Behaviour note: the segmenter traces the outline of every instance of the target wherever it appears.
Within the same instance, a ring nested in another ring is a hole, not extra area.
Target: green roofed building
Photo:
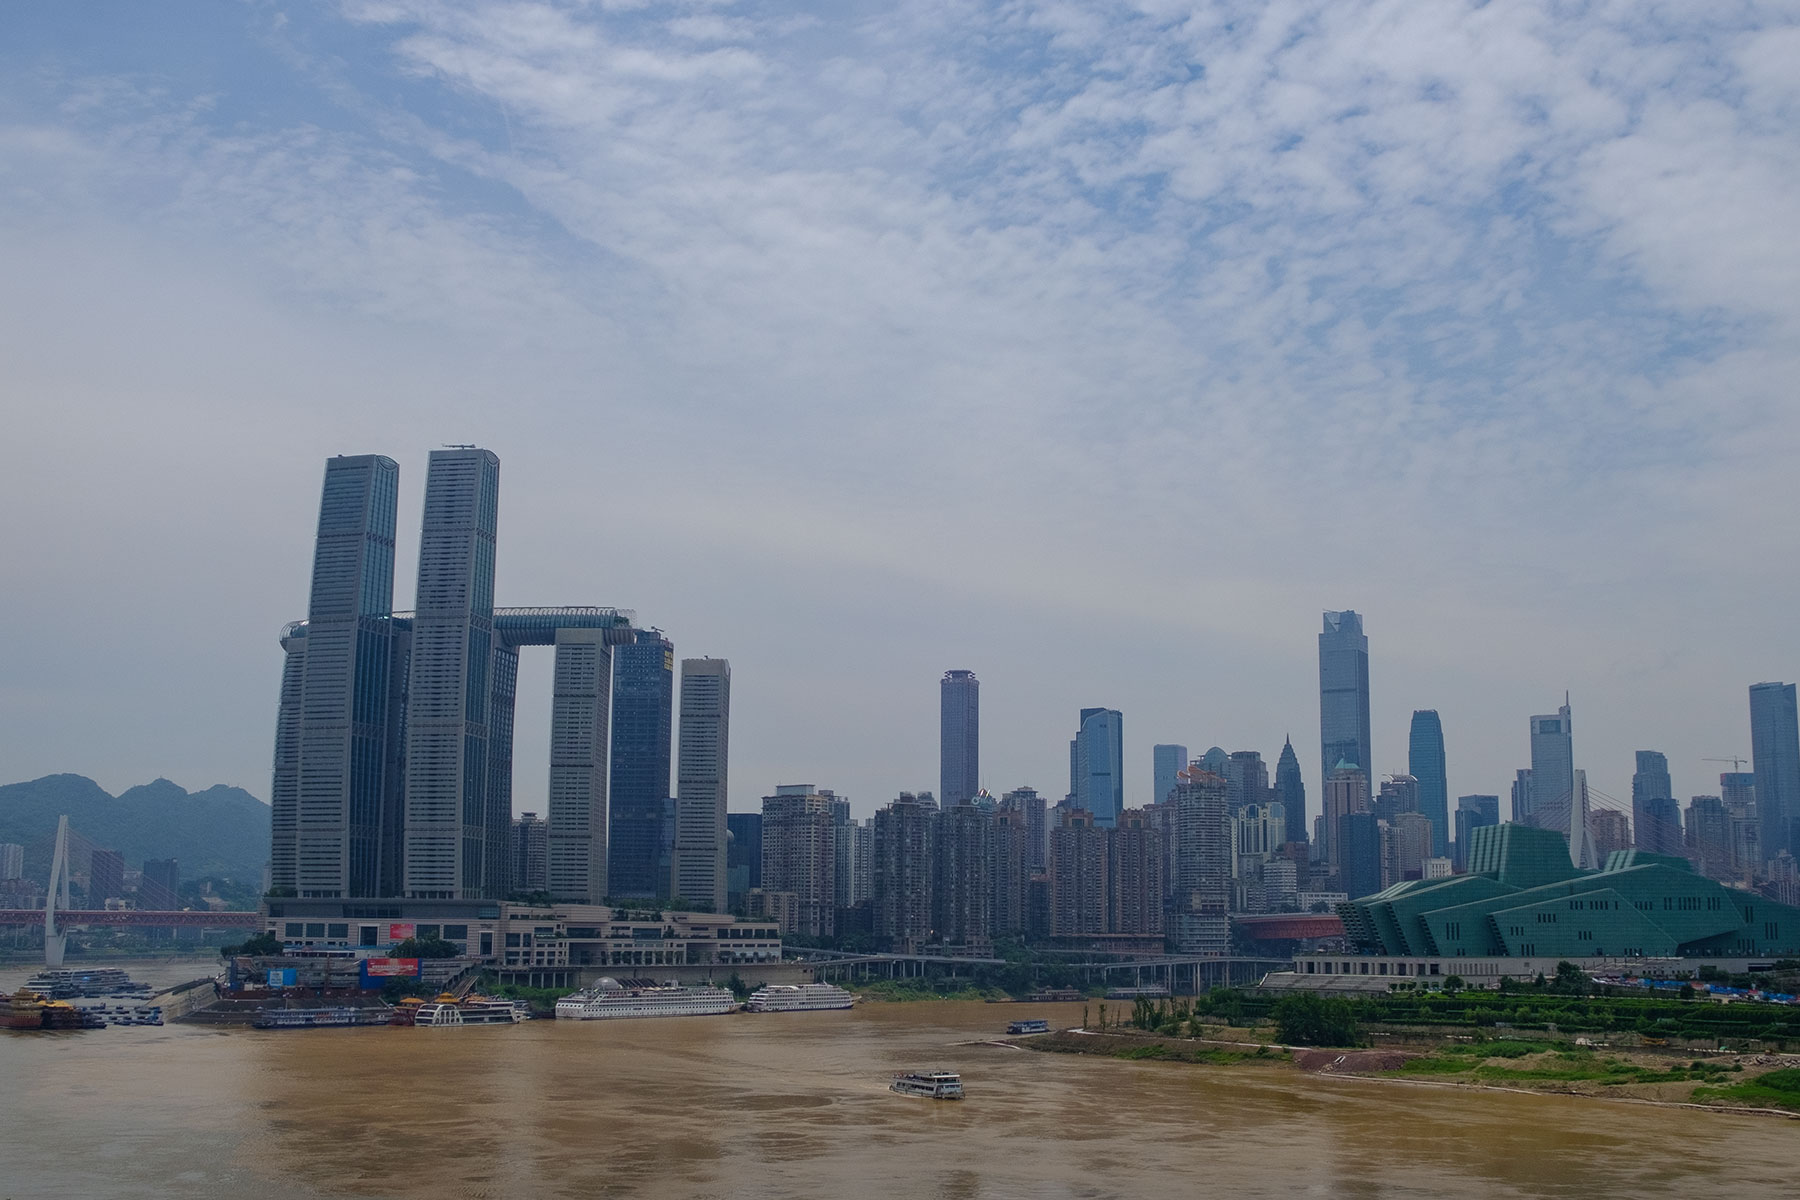
[[[1446,879],[1406,881],[1339,907],[1350,943],[1361,953],[1396,958],[1526,958],[1535,959],[1800,957],[1800,909],[1724,886],[1695,873],[1686,859],[1632,849],[1614,852],[1600,871],[1583,871],[1572,867],[1565,838],[1559,832],[1514,824],[1474,828],[1467,874]]]

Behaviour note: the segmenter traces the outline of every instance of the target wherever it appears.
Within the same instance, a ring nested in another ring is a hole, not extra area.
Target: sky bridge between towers
[[[508,647],[555,645],[557,630],[597,628],[622,631],[615,645],[628,642],[636,621],[636,612],[630,609],[596,606],[536,606],[497,608],[493,610],[494,629]],[[281,640],[305,635],[308,622],[301,620],[288,623],[281,632]],[[395,612],[390,618],[398,628],[410,628],[415,616],[414,612]]]

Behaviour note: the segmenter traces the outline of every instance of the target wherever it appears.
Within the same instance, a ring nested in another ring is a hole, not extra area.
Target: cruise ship
[[[939,1070],[922,1072],[907,1072],[895,1075],[889,1090],[902,1095],[943,1100],[960,1100],[964,1098],[963,1086],[959,1073]]]
[[[414,1011],[413,1022],[414,1026],[438,1028],[483,1025],[510,1025],[524,1022],[529,1014],[524,1006],[514,1001],[473,996],[459,1001],[452,996],[444,995],[433,1001],[419,1005]]]
[[[384,1005],[375,1007],[353,1007],[347,1006],[316,1008],[266,1009],[251,1022],[258,1029],[284,1029],[349,1027],[387,1025],[393,1022],[393,1009]]]
[[[809,983],[798,985],[767,985],[752,994],[744,1005],[745,1010],[751,1012],[779,1012],[850,1009],[855,1001],[851,994],[838,986],[826,983]]]
[[[687,986],[671,983],[659,985],[647,980],[628,980],[622,983],[609,977],[600,979],[595,986],[575,992],[559,1000],[556,1005],[556,1018],[584,1020],[624,1018],[714,1015],[730,1013],[738,1007],[731,991],[709,985]]]

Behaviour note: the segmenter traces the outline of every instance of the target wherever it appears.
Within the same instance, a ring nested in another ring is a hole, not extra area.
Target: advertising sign
[[[388,925],[388,940],[393,943],[415,937],[416,927],[415,923],[393,923]]]
[[[272,988],[296,986],[297,968],[269,968],[267,974],[268,986]]]
[[[380,988],[387,980],[397,978],[416,978],[420,977],[419,960],[415,958],[374,957],[362,960],[360,964],[361,986],[366,989]]]

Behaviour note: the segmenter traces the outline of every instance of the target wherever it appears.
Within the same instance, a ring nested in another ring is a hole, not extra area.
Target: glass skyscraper
[[[940,802],[946,809],[973,799],[979,791],[979,680],[970,670],[950,670],[945,673],[940,683]]]
[[[727,876],[726,854],[730,691],[730,667],[727,659],[682,659],[677,785],[670,893],[716,913],[725,911]]]
[[[1085,708],[1080,711],[1080,723],[1077,736],[1071,743],[1071,790],[1077,806],[1091,812],[1097,827],[1112,828],[1123,807],[1123,781],[1122,714],[1117,710],[1102,708]]]
[[[1567,815],[1577,807],[1574,789],[1575,779],[1572,751],[1572,717],[1570,707],[1566,700],[1556,714],[1531,716],[1530,723],[1531,782],[1527,812],[1521,813],[1515,809],[1513,820],[1542,826],[1547,823],[1569,830]]]
[[[669,879],[666,862],[659,862],[664,805],[670,794],[674,688],[673,644],[658,630],[638,630],[633,642],[614,648],[613,704],[608,885],[609,895],[622,898],[667,898]]]
[[[1309,841],[1303,776],[1290,738],[1286,739],[1276,767],[1274,786],[1275,797],[1284,807],[1287,842],[1300,844]]]
[[[1656,854],[1684,855],[1684,838],[1677,801],[1673,797],[1673,789],[1666,756],[1660,752],[1641,750],[1635,753],[1636,770],[1632,779],[1632,804],[1633,838],[1636,847]]]
[[[1368,644],[1359,614],[1350,610],[1323,613],[1323,630],[1319,637],[1320,711],[1323,779],[1343,762],[1361,770],[1369,790],[1373,792]]]
[[[1176,785],[1176,775],[1187,766],[1187,746],[1178,744],[1158,744],[1153,747],[1153,803],[1164,804],[1169,802],[1171,793]]]
[[[1413,712],[1409,734],[1409,772],[1418,782],[1418,810],[1431,820],[1433,836],[1432,856],[1443,857],[1448,854],[1450,834],[1445,749],[1441,722],[1437,710],[1417,710]]]
[[[1765,862],[1776,857],[1782,850],[1796,850],[1795,824],[1800,818],[1800,723],[1797,719],[1796,685],[1765,681],[1749,688],[1755,795],[1761,835],[1759,853]]]

